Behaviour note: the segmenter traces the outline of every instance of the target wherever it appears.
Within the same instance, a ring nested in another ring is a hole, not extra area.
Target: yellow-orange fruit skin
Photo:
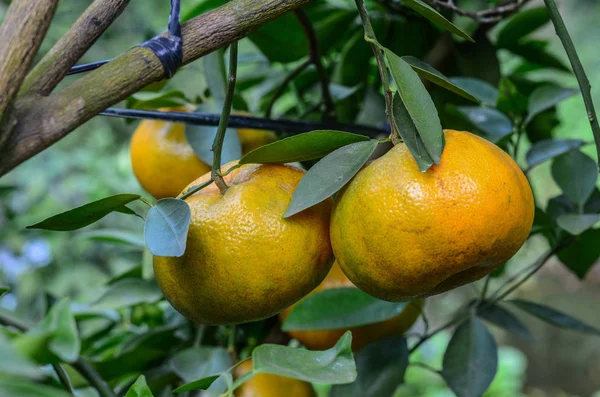
[[[234,170],[224,178],[229,187],[223,196],[214,183],[186,199],[192,213],[185,254],[180,257],[154,257],[154,269],[158,283],[169,302],[186,317],[203,324],[229,324],[255,321],[272,316],[299,300],[318,285],[327,274],[333,261],[329,237],[329,224],[332,201],[327,200],[296,215],[282,219],[291,199],[292,193],[305,172],[291,165],[266,165],[248,164]],[[193,187],[210,179],[210,173],[189,184]],[[234,164],[230,163],[222,168],[227,171]]]
[[[409,303],[399,315],[388,320],[382,322],[346,329],[326,330],[304,331],[289,331],[288,334],[310,349],[315,350],[325,350],[333,347],[345,332],[349,330],[352,332],[352,347],[353,351],[357,351],[369,344],[389,336],[396,335],[402,335],[414,324],[420,315],[424,304],[424,300],[420,299]],[[350,287],[355,287],[352,283],[344,274],[336,261],[327,276],[319,286],[308,295],[321,291],[333,288]],[[296,305],[292,305],[279,314],[282,324]]]
[[[300,380],[285,377],[271,374],[258,374],[240,386],[233,394],[238,397],[316,397],[316,394],[311,384]],[[252,359],[242,363],[235,369],[234,374],[236,379],[248,372],[252,369]]]
[[[364,291],[380,299],[391,301],[404,301],[440,293],[479,279],[497,268],[514,255],[528,237],[534,216],[534,199],[526,177],[515,162],[497,146],[471,133],[445,130],[446,145],[439,166],[432,166],[427,172],[421,172],[405,144],[400,143],[383,156],[362,169],[346,187],[335,203],[331,223],[331,240],[335,256],[344,272],[353,283]]]

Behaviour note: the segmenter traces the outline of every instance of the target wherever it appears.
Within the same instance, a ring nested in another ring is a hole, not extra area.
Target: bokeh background
[[[143,250],[102,242],[101,230],[116,230],[125,238],[142,241],[142,220],[113,213],[84,231],[63,233],[26,230],[25,226],[36,222],[50,215],[112,194],[123,193],[138,193],[148,196],[134,179],[129,158],[129,139],[137,124],[97,116],[55,145],[22,165],[0,180],[0,282],[13,286],[13,291],[0,301],[0,306],[13,310],[30,319],[37,319],[45,310],[48,297],[71,296],[75,300],[88,301],[98,296],[104,282],[142,262]],[[537,337],[535,342],[519,340],[494,328],[500,344],[500,372],[485,397],[576,397],[600,396],[600,339],[559,330],[531,318],[520,317]],[[517,294],[568,312],[600,328],[600,266],[594,267],[582,282],[553,259],[542,272],[519,290]],[[114,57],[165,29],[169,8],[169,0],[132,0],[126,11],[81,60],[87,62]],[[562,0],[559,5],[593,86],[600,86],[600,55],[598,51],[600,2],[596,0]],[[593,140],[581,97],[574,97],[560,104],[558,110],[560,125],[556,131],[557,137]],[[407,384],[398,391],[397,396],[452,397],[440,378],[418,367],[409,367]],[[90,0],[61,0],[51,29],[42,47],[42,54],[53,45],[92,1]],[[427,309],[434,326],[444,321],[450,313],[477,292],[472,285],[430,300]],[[207,87],[200,61],[183,69],[168,85],[192,98]],[[550,176],[550,165],[546,162],[530,174],[538,202],[543,203],[560,192]],[[527,265],[546,247],[545,239],[532,238],[512,261],[508,271]],[[245,39],[240,60],[244,67],[243,73],[251,73],[267,65],[266,59]],[[420,357],[435,366],[440,362],[449,334],[442,334],[420,350]],[[566,86],[577,86],[574,77],[561,72],[543,71],[530,75],[536,78],[552,80]],[[535,34],[551,41],[550,52],[567,62],[566,57],[550,25]],[[504,74],[516,64],[508,53],[500,52]],[[183,0],[183,14],[202,1]],[[600,105],[600,88],[593,89],[594,100]],[[9,2],[3,0],[0,4],[0,20]],[[587,153],[595,157],[592,147]],[[66,85],[76,77],[66,79]]]

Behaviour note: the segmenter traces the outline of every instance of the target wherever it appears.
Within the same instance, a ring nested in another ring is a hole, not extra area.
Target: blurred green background
[[[15,169],[0,181],[0,281],[15,286],[12,293],[3,298],[0,304],[33,320],[39,318],[46,309],[46,296],[69,296],[82,301],[96,298],[103,290],[103,284],[114,276],[142,263],[142,250],[98,241],[90,230],[115,229],[133,239],[141,240],[143,223],[141,219],[113,214],[81,232],[65,233],[26,230],[25,226],[62,211],[115,193],[139,193],[149,197],[141,188],[132,173],[128,144],[137,123],[128,123],[122,120],[96,117],[47,150]],[[500,372],[486,396],[492,397],[589,397],[600,388],[600,340],[554,329],[535,320],[523,319],[538,338],[535,343],[521,341],[496,330],[498,339],[503,345],[500,351]],[[556,262],[551,263],[539,276],[525,285],[519,294],[569,312],[593,325],[600,326],[597,303],[600,298],[600,267],[593,268],[582,282]],[[169,8],[169,0],[133,0],[123,14],[81,60],[87,62],[114,57],[165,29]],[[600,58],[598,50],[600,2],[593,0],[563,0],[559,4],[593,86],[600,86]],[[556,131],[557,137],[593,139],[581,97],[574,97],[558,106],[560,125]],[[397,393],[397,397],[443,397],[452,395],[438,376],[418,367],[410,367],[406,384]],[[92,1],[86,0],[61,0],[54,22],[42,47],[42,54],[53,45]],[[184,69],[167,84],[193,98],[206,88],[201,62],[195,62]],[[469,286],[430,300],[428,310],[434,324],[443,323],[444,317],[475,291]],[[539,203],[560,192],[550,177],[550,164],[545,163],[530,174]],[[440,361],[449,335],[443,334],[422,349],[418,358],[435,366]],[[241,60],[248,73],[261,67],[266,61],[245,39]],[[541,239],[533,238],[511,262],[524,265],[546,247]],[[559,72],[541,71],[529,75],[536,79],[548,79],[567,86],[577,86],[574,77]],[[551,27],[547,26],[535,34],[553,42],[549,51],[567,62],[562,48]],[[510,54],[500,51],[504,74],[516,65]],[[183,14],[197,4],[200,0],[183,0]],[[600,89],[594,89],[594,98],[600,105]],[[0,19],[8,5],[0,1]],[[78,77],[66,78],[65,84]],[[594,156],[593,147],[587,153]]]

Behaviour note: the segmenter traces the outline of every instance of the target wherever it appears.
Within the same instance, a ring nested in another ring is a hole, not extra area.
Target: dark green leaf
[[[74,362],[79,356],[81,344],[75,320],[70,308],[68,299],[65,298],[57,302],[50,310],[44,319],[29,331],[30,334],[41,334],[48,333],[52,335],[48,346],[49,350],[62,360],[68,362]]]
[[[493,337],[482,323],[473,316],[457,328],[448,345],[443,361],[442,375],[450,387],[458,397],[480,397],[487,389],[495,377],[498,364],[497,347]]]
[[[352,335],[348,330],[333,347],[324,351],[312,351],[279,345],[264,344],[257,347],[252,354],[254,373],[268,373],[311,382],[335,384],[341,384],[353,382],[357,376],[356,369],[351,348]]]
[[[342,147],[327,155],[312,167],[303,177],[300,181],[293,194],[291,202],[284,215],[285,219],[325,200],[330,197],[343,187],[362,167],[373,153],[378,144],[377,140],[371,140],[367,141],[353,143]]]
[[[36,364],[32,362],[23,354],[13,347],[4,335],[0,333],[0,358],[0,374],[6,374],[14,376],[23,376],[31,378],[42,378],[42,373]]]
[[[212,164],[213,160],[213,154],[212,147],[217,131],[217,127],[209,126],[192,125],[188,124],[185,128],[185,136],[187,141],[201,160],[207,164]],[[222,148],[221,161],[222,165],[238,159],[242,156],[241,144],[236,129],[227,128]],[[221,114],[223,107],[223,101],[217,98],[212,99],[203,103],[196,108],[194,112],[207,113],[214,113]]]
[[[190,209],[187,203],[183,200],[171,198],[166,198],[158,201],[150,210],[147,215],[144,230],[144,234],[146,245],[152,254],[158,256],[182,256],[185,252],[187,237],[191,215]]]
[[[434,161],[426,150],[425,145],[419,135],[415,125],[412,120],[398,93],[395,93],[392,100],[392,121],[396,130],[398,131],[403,141],[408,147],[420,170],[423,172],[430,168]]]
[[[566,72],[570,72],[569,68],[559,59],[547,51],[545,48],[548,44],[546,42],[532,41],[521,43],[521,44],[511,46],[508,50],[520,56],[526,60],[532,63]]]
[[[160,92],[147,92],[141,91],[131,96],[127,101],[128,108],[152,110],[160,108],[171,107],[180,107],[190,102],[190,100],[186,98],[184,92],[173,90],[172,91]]]
[[[286,163],[313,160],[321,158],[335,150],[352,143],[370,140],[366,136],[339,131],[329,130],[318,130],[289,137],[260,147],[248,153],[240,159],[240,164],[257,163],[263,164],[278,163]]]
[[[41,229],[59,231],[67,231],[79,229],[91,224],[101,219],[105,216],[128,203],[137,200],[141,196],[134,194],[119,194],[101,199],[53,216],[33,225],[27,226],[28,229]]]
[[[124,205],[120,207],[115,209],[114,212],[123,213],[123,214],[132,215],[144,220],[145,219],[127,206]]]
[[[223,103],[227,89],[227,76],[224,53],[224,49],[220,48],[202,57],[204,73],[208,87],[210,91],[211,97],[217,99],[219,103]]]
[[[473,78],[465,77],[453,77],[449,79],[457,86],[468,92],[479,100],[484,105],[495,107],[497,103],[499,93],[497,89],[485,81]]]
[[[560,251],[557,255],[560,261],[575,274],[581,279],[585,277],[592,266],[594,266],[600,256],[600,244],[597,243],[600,241],[600,230],[594,229],[585,232],[575,238],[575,241],[570,244],[564,249]]]
[[[5,294],[10,291],[10,288],[8,286],[0,285],[0,298]]]
[[[487,306],[477,312],[479,317],[499,327],[524,339],[533,340],[534,338],[531,333],[520,320],[507,310],[496,304],[489,306]]]
[[[114,229],[98,229],[79,234],[78,237],[95,241],[110,243],[129,245],[141,248],[145,247],[144,239],[141,235],[124,230]]]
[[[230,354],[228,353],[227,349],[219,347],[210,347],[193,347],[180,352],[171,359],[170,366],[173,370],[183,381],[188,382],[206,377],[210,375],[216,375],[226,370],[233,365]]]
[[[498,35],[497,43],[498,47],[505,48],[510,47],[514,45],[518,45],[523,38],[541,27],[550,21],[549,13],[545,7],[537,7],[523,10],[515,14],[501,30]]]
[[[0,397],[72,397],[71,394],[61,389],[41,384],[37,384],[28,379],[19,378],[9,375],[7,376],[0,376]]]
[[[514,305],[520,309],[554,326],[561,328],[594,335],[600,336],[600,330],[581,322],[566,314],[544,305],[539,304],[523,300],[509,300],[508,302]]]
[[[466,42],[462,43],[454,43],[456,50],[455,54],[456,60],[456,65],[458,68],[457,74],[485,81],[492,85],[493,87],[497,87],[501,78],[500,62],[497,53],[497,48],[490,41],[487,35],[486,29],[478,29],[474,34],[475,44]]]
[[[457,108],[473,125],[485,134],[485,138],[495,143],[513,132],[513,126],[511,120],[504,114],[494,109],[482,107],[472,107],[462,106]]]
[[[18,186],[17,186],[4,185],[0,186],[0,198],[3,197],[7,196],[12,193],[18,190]]]
[[[173,392],[177,393],[195,390],[205,390],[209,388],[221,375],[212,375],[183,385],[173,390]]]
[[[526,125],[537,115],[546,110],[551,108],[566,99],[578,93],[579,89],[567,88],[551,84],[547,84],[541,86],[534,91],[529,98],[528,115],[524,123]]]
[[[387,320],[396,316],[402,312],[408,302],[390,302],[379,300],[353,287],[330,289],[311,294],[296,305],[282,326],[283,331],[300,330],[319,330],[342,329],[376,323]]]
[[[155,281],[150,279],[149,281],[133,278],[125,278],[110,285],[101,297],[95,302],[93,307],[97,309],[117,309],[132,306],[143,303],[151,303],[155,302],[161,298],[162,294]]]
[[[198,0],[193,7],[185,12],[182,12],[181,20],[184,21],[194,18],[206,12],[216,8],[227,3],[227,0]]]
[[[154,397],[152,393],[147,384],[145,376],[141,374],[137,380],[131,387],[125,396],[126,397]]]
[[[405,5],[411,8],[436,25],[448,31],[469,41],[474,42],[474,41],[468,34],[464,32],[434,9],[422,1],[420,0],[401,0]]]
[[[557,223],[559,227],[573,235],[578,235],[593,227],[597,223],[600,221],[600,214],[563,214],[557,218]]]
[[[444,136],[437,110],[429,94],[425,88],[417,74],[412,69],[409,64],[389,50],[385,49],[385,53],[390,69],[391,73],[398,88],[398,92],[406,109],[422,140],[429,155],[435,164],[439,164],[440,159],[444,146]]]
[[[408,365],[409,354],[405,338],[401,336],[394,336],[369,345],[356,354],[356,364],[358,376],[354,383],[342,385],[336,385],[331,389],[330,397],[354,397],[377,396],[392,396],[396,388],[403,382],[406,369]]]
[[[547,139],[549,140],[544,140],[534,143],[526,155],[526,159],[529,167],[533,167],[555,157],[565,153],[573,149],[579,148],[585,144],[584,141],[576,139]]]
[[[582,207],[591,195],[595,187],[598,174],[598,169],[594,160],[577,150],[572,150],[554,159],[551,169],[553,178],[566,197]]]
[[[467,91],[455,84],[449,79],[430,65],[412,56],[405,56],[401,58],[408,63],[420,76],[434,83],[435,84],[476,103],[480,103],[479,99]]]

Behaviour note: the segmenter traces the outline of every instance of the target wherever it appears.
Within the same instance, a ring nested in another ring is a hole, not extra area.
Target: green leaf
[[[553,179],[561,189],[565,196],[577,204],[582,207],[591,195],[596,185],[598,170],[596,163],[588,156],[577,150],[572,150],[555,158],[551,168]]]
[[[591,228],[600,221],[600,214],[563,214],[557,218],[557,222],[558,226],[569,233],[573,235],[577,235],[581,234],[587,230]]]
[[[45,318],[28,332],[30,334],[41,334],[48,333],[52,335],[48,346],[49,350],[62,360],[68,362],[74,362],[79,356],[81,345],[75,320],[68,299],[64,298],[52,306]]]
[[[357,377],[356,369],[351,348],[352,335],[348,330],[333,347],[324,351],[311,351],[303,349],[298,349],[280,345],[264,344],[257,347],[252,354],[254,373],[268,373],[311,382],[335,384],[352,383]]]
[[[168,107],[179,107],[191,102],[186,98],[183,92],[175,90],[170,91],[162,92],[147,92],[141,91],[134,94],[127,100],[127,107],[134,109],[142,109],[151,110]]]
[[[79,229],[89,225],[101,219],[110,213],[122,207],[126,204],[141,198],[136,194],[119,194],[101,199],[53,216],[33,225],[27,226],[28,229],[41,229],[59,231],[69,231]]]
[[[213,160],[213,154],[212,147],[217,131],[217,127],[213,126],[204,126],[187,124],[185,128],[185,136],[187,141],[201,160],[207,164],[212,164]],[[242,152],[239,136],[236,129],[227,128],[222,148],[221,159],[222,165],[232,161],[240,159]],[[214,98],[203,103],[196,108],[193,112],[208,113],[214,113],[221,114],[223,107],[223,99]]]
[[[71,394],[61,389],[50,386],[35,383],[28,379],[18,378],[14,376],[0,376],[0,397],[72,397]]]
[[[0,185],[0,198],[6,196],[7,196],[12,193],[17,191],[18,190],[18,186],[4,185]]]
[[[386,48],[384,51],[390,68],[391,73],[398,88],[398,92],[404,106],[419,135],[422,140],[429,155],[435,164],[439,164],[444,145],[444,136],[437,110],[429,94],[422,83],[418,75],[412,69],[408,63]]]
[[[163,295],[154,280],[144,280],[132,278],[126,278],[110,285],[100,298],[92,305],[96,309],[117,309],[132,306],[143,303],[153,303],[159,300]]]
[[[8,286],[0,285],[0,298],[5,294],[10,291],[10,288]]]
[[[298,162],[318,159],[325,156],[333,151],[349,144],[369,140],[366,136],[339,131],[329,130],[318,130],[289,137],[260,147],[248,153],[240,160],[239,164],[257,163],[262,164]]]
[[[566,72],[570,72],[570,69],[559,59],[550,53],[546,51],[547,42],[542,42],[533,40],[528,42],[514,45],[507,49],[515,54],[520,56],[531,63]]]
[[[479,99],[467,91],[455,84],[444,75],[430,65],[412,56],[405,56],[401,58],[408,63],[420,76],[432,82],[437,85],[446,89],[464,98],[476,103],[480,103]]]
[[[535,142],[525,156],[530,168],[540,164],[550,159],[571,151],[572,149],[576,149],[584,145],[586,142],[578,139],[549,139]]]
[[[408,302],[390,302],[379,300],[354,287],[347,287],[324,290],[310,295],[298,303],[286,319],[282,327],[283,331],[302,330],[322,330],[343,329],[381,322],[399,315],[405,308]]]
[[[211,97],[217,99],[220,104],[224,101],[227,88],[227,75],[225,63],[224,49],[220,48],[202,57],[203,69],[208,87],[209,88]]]
[[[192,8],[182,13],[181,21],[186,21],[190,19],[194,18],[206,12],[216,8],[225,4],[228,0],[199,0]]]
[[[434,9],[422,1],[420,0],[402,0],[402,3],[409,7],[439,27],[444,29],[450,32],[471,42],[475,42],[468,34],[464,32]]]
[[[98,229],[79,234],[78,237],[95,241],[109,243],[128,245],[140,248],[146,247],[145,245],[143,237],[137,233],[133,233],[128,231],[117,229]]]
[[[600,241],[600,230],[595,229],[591,229],[576,237],[575,240],[564,249],[557,254],[559,260],[576,275],[581,279],[585,277],[590,269],[595,265],[600,255],[600,244],[597,243]]]
[[[146,379],[144,375],[140,375],[134,384],[130,388],[125,396],[126,397],[154,397],[150,389],[147,384]]]
[[[371,140],[367,141],[353,143],[342,147],[327,155],[312,167],[303,177],[300,181],[293,194],[291,202],[284,215],[284,218],[292,216],[329,198],[344,186],[361,168],[371,156],[378,144],[378,140]]]
[[[544,111],[551,108],[566,99],[579,93],[579,89],[567,88],[551,84],[545,84],[536,89],[531,95],[529,99],[528,110],[528,115],[524,122],[524,125],[529,124],[534,117]]]
[[[443,361],[442,375],[452,390],[459,397],[479,397],[485,392],[495,377],[498,364],[497,347],[493,337],[482,323],[474,317],[470,318],[457,328],[448,345]]]
[[[504,114],[494,109],[482,107],[478,107],[460,106],[462,107],[457,107],[458,111],[466,117],[473,125],[484,133],[484,137],[494,143],[496,143],[506,136],[511,134],[513,131],[513,126],[511,120]]]
[[[152,254],[156,256],[182,256],[185,251],[187,239],[187,235],[191,218],[191,212],[187,203],[183,200],[171,198],[166,198],[158,201],[150,210],[147,215],[144,230],[144,234],[146,245]]]
[[[17,350],[8,340],[4,335],[0,333],[0,357],[2,358],[0,361],[0,374],[7,374],[13,376],[23,376],[38,379],[42,377],[43,373],[36,364],[29,360],[30,359]]]
[[[230,355],[226,349],[221,347],[214,347],[202,346],[189,348],[178,353],[171,359],[170,366],[179,377],[186,382],[189,382],[212,375],[217,375],[226,370],[233,365]]]
[[[177,393],[196,390],[205,390],[209,388],[221,375],[212,375],[183,385],[173,390],[173,392]]]
[[[546,7],[538,7],[534,8],[526,9],[515,14],[503,28],[498,32],[497,46],[501,48],[507,48],[520,43],[523,38],[543,26],[550,21],[550,17]]]
[[[398,131],[402,139],[409,149],[419,168],[423,172],[429,169],[434,162],[426,149],[423,141],[419,135],[415,125],[412,120],[407,110],[398,93],[395,93],[392,99],[392,121],[396,130]]]
[[[486,82],[478,79],[466,77],[453,77],[449,79],[457,86],[468,92],[479,100],[483,105],[495,107],[497,103],[499,94],[498,89]]]
[[[576,319],[566,314],[544,305],[543,305],[519,299],[506,301],[512,304],[531,315],[536,317],[543,321],[560,328],[566,329],[588,334],[600,336],[600,330],[583,323]]]
[[[378,341],[367,346],[356,354],[356,365],[358,375],[356,381],[350,384],[340,385],[336,385],[331,389],[330,397],[354,397],[377,396],[393,396],[395,390],[404,380],[404,375],[408,364],[409,354],[405,338],[401,336],[395,336]]]
[[[535,338],[523,323],[510,312],[497,304],[494,304],[490,306],[485,306],[477,312],[478,316],[483,319],[507,331],[527,340],[532,340]]]
[[[123,214],[132,215],[144,220],[145,219],[130,208],[125,205],[115,209],[114,212],[123,213]]]

